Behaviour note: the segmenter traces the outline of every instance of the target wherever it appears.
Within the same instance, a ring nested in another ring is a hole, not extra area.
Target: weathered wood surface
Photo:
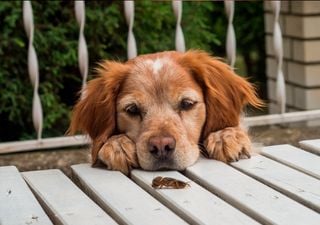
[[[262,154],[273,159],[291,167],[299,170],[316,178],[320,179],[320,157],[318,157],[311,153],[305,151],[296,147],[289,145],[274,145],[276,146],[272,146],[264,147],[262,150]]]
[[[36,224],[47,225],[52,224],[48,217],[23,179],[16,168],[17,167],[11,166],[4,167],[0,167],[0,224],[3,225]]]
[[[317,179],[307,175],[301,172],[286,166],[263,156],[259,155],[253,157],[249,160],[242,160],[238,162],[231,164],[236,168],[251,176],[265,184],[272,187],[286,195],[319,212],[320,212],[320,181]]]
[[[55,137],[53,138],[46,138],[38,140],[17,141],[11,142],[0,143],[0,154],[14,153],[16,152],[31,151],[45,149],[74,146],[81,146],[90,144],[90,140],[89,137],[82,135],[76,135],[74,136]]]
[[[258,116],[248,117],[245,118],[245,124],[248,126],[257,126],[270,125],[288,123],[304,121],[309,121],[313,120],[320,119],[320,109],[315,109],[317,110],[300,111],[296,112],[288,112],[281,114],[274,114]]]
[[[301,147],[305,150],[310,151],[310,152],[315,154],[320,155],[320,139],[316,139],[314,140],[310,140],[300,141],[299,143]]]
[[[79,182],[91,197],[105,210],[116,219],[119,223],[124,224],[148,225],[153,223],[168,225],[172,224],[173,225],[186,224],[186,223],[166,207],[155,199],[123,174],[117,171],[110,171],[98,168],[93,168],[88,164],[82,164],[73,166],[72,169]]]
[[[320,220],[320,215],[314,211],[302,205],[258,181],[246,175],[226,164],[218,161],[206,159],[201,159],[198,163],[186,170],[187,175],[223,199],[252,217],[264,224],[301,225],[302,224],[319,224]]]
[[[132,173],[132,178],[147,191],[158,199],[191,224],[223,224],[227,225],[232,224],[258,224],[258,223],[238,210],[205,189],[196,183],[192,181],[178,172],[174,171],[154,172],[152,173],[140,170],[134,170]],[[183,181],[188,182],[189,185],[184,190],[176,189],[155,189],[151,186],[153,178],[158,177],[156,176],[171,177]]]
[[[111,224],[116,224],[106,213],[87,196],[59,170],[45,170],[39,171],[23,172],[22,174],[25,179],[43,206],[53,222],[56,224],[71,225],[83,225],[94,224],[98,225]]]
[[[235,224],[288,224],[292,225],[299,224],[320,225],[320,156],[289,145],[278,145],[263,148],[261,155],[229,164],[202,158],[195,164],[182,173],[177,171],[164,171],[150,172],[139,170],[133,170],[130,178],[119,172],[111,171],[101,168],[93,168],[88,164],[72,165],[73,175],[72,181],[59,170],[32,171],[20,173],[14,166],[0,167],[0,225],[41,224],[138,224]],[[185,189],[152,189],[152,180],[157,176],[172,177],[189,183]],[[302,148],[320,148],[319,141],[305,141],[310,145],[301,144]]]

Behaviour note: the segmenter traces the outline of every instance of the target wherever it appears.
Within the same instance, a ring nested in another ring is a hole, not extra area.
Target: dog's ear
[[[97,69],[98,77],[88,82],[87,86],[83,91],[82,96],[75,106],[72,113],[71,122],[68,132],[69,134],[73,134],[79,131],[83,132],[89,135],[93,143],[91,152],[92,156],[92,163],[96,162],[98,153],[100,148],[107,139],[114,134],[116,127],[116,99],[121,85],[127,75],[127,65],[116,62],[104,61],[106,62],[101,63],[99,68]]]
[[[178,57],[178,63],[189,70],[188,71],[192,74],[194,78],[200,85],[202,87],[205,98],[206,110],[206,122],[203,129],[203,137],[205,138],[212,132],[225,128],[239,125],[240,117],[243,108],[247,103],[255,107],[260,107],[264,104],[257,96],[254,86],[243,78],[234,73],[232,69],[226,64],[216,58],[212,57],[206,53],[201,51],[189,51],[184,53]]]

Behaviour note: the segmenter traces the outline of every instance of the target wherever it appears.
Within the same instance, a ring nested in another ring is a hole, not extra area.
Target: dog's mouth
[[[173,159],[158,159],[154,161],[152,170],[165,170],[176,169],[176,164]]]
[[[187,166],[182,167],[182,166],[175,162],[174,159],[163,159],[161,160],[157,159],[159,160],[154,160],[150,168],[145,168],[143,169],[154,171],[159,171],[172,170],[176,170],[180,171],[185,170]]]

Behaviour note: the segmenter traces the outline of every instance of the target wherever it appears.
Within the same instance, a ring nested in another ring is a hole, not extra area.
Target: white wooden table
[[[229,225],[238,224],[248,225],[257,224],[320,225],[320,140],[301,141],[301,146],[304,150],[288,145],[281,145],[264,147],[260,155],[228,165],[214,160],[202,159],[183,173],[172,171],[149,172],[138,170],[134,170],[129,178],[118,172],[95,168],[91,168],[88,164],[72,165],[73,177],[72,181],[59,170],[30,171],[21,173],[13,166],[0,167],[0,225],[66,224],[70,225],[119,224],[152,225],[207,224]],[[151,187],[152,179],[157,176],[168,176],[189,182],[190,186],[184,189],[164,189],[156,190]]]

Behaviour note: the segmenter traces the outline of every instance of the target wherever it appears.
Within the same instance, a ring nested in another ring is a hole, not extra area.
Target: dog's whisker
[[[206,147],[204,145],[200,144],[198,144],[199,149],[203,151],[206,151]]]
[[[198,143],[198,145],[200,152],[204,157],[209,158],[208,152],[207,151],[205,147],[202,143]]]

